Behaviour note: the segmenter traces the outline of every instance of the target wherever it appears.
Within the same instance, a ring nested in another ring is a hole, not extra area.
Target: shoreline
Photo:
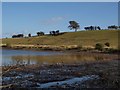
[[[68,52],[72,53],[71,52],[77,53],[80,52],[93,53],[97,53],[110,54],[120,54],[120,50],[114,49],[113,49],[109,51],[108,49],[108,51],[106,50],[101,51],[93,49],[94,48],[90,49],[92,48],[87,48],[81,49],[78,47],[79,48],[75,47],[77,48],[62,49],[58,48],[60,49],[55,49],[51,48],[53,49],[48,48],[50,49],[45,48],[41,49],[42,48],[36,48],[32,47],[34,48],[22,47],[12,47],[4,46],[0,46],[1,49],[5,49],[16,50],[24,50],[37,51],[46,51],[50,52],[48,51],[52,52],[51,51],[59,52],[63,52],[67,53],[65,52],[70,53]]]
[[[40,64],[22,65],[4,66],[0,66],[1,69],[2,67],[2,86],[0,86],[0,88],[3,88],[3,90],[7,88],[14,88],[12,89],[21,88],[40,88],[49,88],[53,89],[54,87],[55,89],[62,88],[60,89],[69,88],[118,88],[119,86],[119,81],[118,64],[120,60],[120,59],[118,56],[119,53],[115,52],[116,53],[97,52],[90,51],[72,50],[66,50],[61,52],[69,53],[70,55],[77,54],[79,55],[82,54],[86,56],[87,55],[97,55],[96,59],[99,59],[99,56],[104,56],[104,54],[107,54],[107,59],[103,60],[99,60],[91,61],[90,62],[86,61],[79,63],[75,63],[67,64],[63,63],[49,64],[44,64],[40,65]],[[69,83],[68,81],[74,81],[72,80],[76,80],[70,84]],[[25,50],[27,50],[26,48],[22,49]],[[33,50],[31,49],[27,49],[29,50]],[[41,51],[45,51],[47,50],[43,50]],[[10,49],[12,49],[13,48],[8,48]],[[6,49],[8,49],[7,48],[3,48]],[[19,49],[14,49],[17,50]],[[50,49],[49,51],[51,51]],[[91,77],[92,76],[94,77]],[[97,77],[99,78],[96,78]]]
[[[88,63],[76,64],[60,64],[42,65],[20,65],[16,65],[12,67],[11,66],[2,68],[3,72],[2,78],[3,80],[3,86],[10,85],[11,85],[10,88],[28,88],[26,87],[35,88],[56,88],[77,88],[118,88],[119,86],[118,82],[119,78],[118,67],[119,60],[110,60],[108,61],[100,61]],[[89,80],[89,79],[82,82],[79,81],[79,79],[81,79],[84,77],[88,76],[88,77],[92,75],[94,75],[100,78],[96,79],[93,79],[95,78]],[[77,82],[75,83],[73,82],[72,81],[70,85],[67,81],[75,79],[75,78],[79,78]],[[66,83],[62,83],[64,82],[66,82]],[[58,82],[59,84],[57,84]],[[60,84],[61,82],[62,84]],[[4,88],[2,89],[4,90]],[[50,85],[51,84],[53,85]],[[50,87],[47,87],[48,86]]]

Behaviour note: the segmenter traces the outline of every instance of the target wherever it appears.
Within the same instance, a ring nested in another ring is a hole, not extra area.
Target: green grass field
[[[32,44],[37,45],[35,44],[46,45],[59,45],[57,46],[62,45],[79,45],[85,47],[94,47],[96,43],[100,43],[103,44],[107,42],[111,43],[110,44],[110,47],[114,48],[118,48],[118,33],[120,33],[120,30],[102,30],[100,31],[84,31],[72,32],[68,32],[64,34],[56,36],[52,36],[48,35],[35,37],[23,38],[12,38],[2,39],[2,43],[5,44],[11,44],[9,45],[16,44]]]

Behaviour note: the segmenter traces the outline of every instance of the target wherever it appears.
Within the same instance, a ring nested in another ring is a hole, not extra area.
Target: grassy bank
[[[68,32],[61,35],[55,36],[47,35],[35,37],[21,38],[12,38],[2,39],[2,43],[8,45],[8,46],[13,45],[13,46],[16,45],[39,45],[37,46],[42,45],[49,45],[50,47],[52,46],[54,48],[53,46],[60,48],[61,47],[65,47],[67,46],[71,48],[71,47],[76,48],[73,46],[77,45],[77,47],[90,48],[94,48],[96,43],[100,43],[103,44],[104,47],[107,47],[104,45],[106,42],[110,43],[110,48],[118,49],[118,37],[119,39],[118,35],[120,32],[119,30],[103,30],[99,31],[84,31],[72,32]]]
[[[119,60],[118,54],[109,54],[85,52],[69,52],[70,56],[72,56],[72,58],[66,55],[62,56],[54,56],[51,60],[57,61],[54,63],[56,64],[41,64],[43,65],[37,64],[29,65],[25,64],[21,65],[5,66],[1,67],[2,69],[2,84],[3,90],[5,87],[5,89],[9,87],[12,88],[29,88],[27,87],[34,88],[41,88],[41,85],[45,84],[49,82],[53,82],[58,81],[58,82],[76,78],[77,77],[81,78],[82,77],[89,75],[95,75],[99,77],[97,79],[89,80],[85,81],[81,83],[81,82],[74,83],[70,85],[68,84],[59,85],[59,83],[47,88],[119,88],[119,79],[120,79],[118,71],[119,71],[118,65],[120,58]],[[66,49],[77,49],[90,48],[95,48],[96,43],[99,43],[106,47],[104,43],[109,42],[110,44],[109,48],[119,49],[118,48],[118,34],[120,31],[116,30],[103,30],[101,31],[88,31],[70,32],[60,35],[56,36],[52,36],[48,35],[36,37],[22,38],[11,38],[3,39],[2,43],[5,45],[10,46],[14,48],[33,48],[40,49],[38,48],[48,49],[52,49],[50,48],[57,49],[61,49],[59,48]],[[37,61],[43,60],[50,61],[50,56],[41,57],[37,57],[31,56],[33,58],[39,60]],[[12,58],[18,60],[18,57],[22,62],[22,58],[24,60],[29,57],[21,57],[15,56]],[[76,55],[80,57],[77,59]],[[71,63],[74,61],[76,63]],[[58,63],[58,61],[60,62],[62,63]],[[80,61],[80,63],[77,62]]]

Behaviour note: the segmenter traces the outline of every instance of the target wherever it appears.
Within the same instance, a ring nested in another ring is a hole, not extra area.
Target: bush
[[[108,42],[107,42],[104,44],[108,47],[110,47],[110,43]]]
[[[7,47],[11,47],[11,44],[7,43],[6,46]]]
[[[117,53],[115,52],[119,53],[120,51],[119,49],[109,48],[108,51],[110,53]]]
[[[82,45],[78,45],[77,49],[81,50],[83,48]]]
[[[103,49],[103,45],[100,43],[98,43],[95,45],[95,49],[102,51]]]

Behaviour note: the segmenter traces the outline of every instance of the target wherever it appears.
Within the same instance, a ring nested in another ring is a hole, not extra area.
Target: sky
[[[79,23],[80,27],[80,30],[83,30],[85,26],[95,25],[98,26],[98,25],[103,29],[110,25],[118,25],[118,3],[116,2],[3,2],[2,5],[2,36],[5,37],[10,37],[14,34],[17,34],[22,33],[26,35],[28,35],[28,33],[31,33],[32,35],[36,35],[36,32],[42,31],[46,33],[50,33],[48,32],[54,30],[59,30],[62,32],[70,32],[74,30],[69,30],[68,25],[69,27],[69,21],[71,21],[73,20]]]
[[[119,0],[0,0],[3,2],[29,2],[27,1],[32,2],[119,2]]]
[[[1,6],[2,8],[2,3],[0,1],[0,38],[2,38],[2,9]],[[0,42],[1,44],[1,40]]]

